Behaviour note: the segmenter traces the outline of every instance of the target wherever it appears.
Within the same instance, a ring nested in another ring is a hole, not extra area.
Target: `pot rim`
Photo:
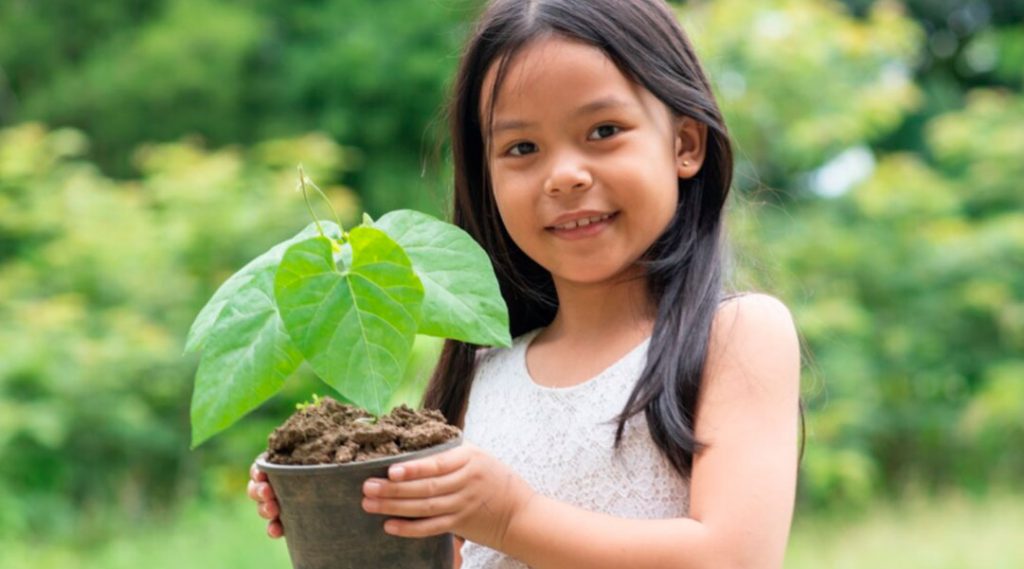
[[[461,432],[458,436],[437,445],[414,451],[407,452],[395,455],[356,462],[304,465],[286,465],[270,463],[266,460],[267,452],[262,452],[256,459],[256,465],[262,471],[288,475],[293,474],[297,475],[336,470],[346,470],[353,471],[374,469],[383,466],[415,459],[433,454],[459,446],[464,441]]]

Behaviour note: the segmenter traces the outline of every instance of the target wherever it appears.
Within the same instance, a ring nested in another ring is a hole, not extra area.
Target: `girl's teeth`
[[[574,229],[577,227],[583,227],[587,225],[608,219],[612,214],[605,214],[568,222],[564,224],[555,226],[554,229],[567,230]]]

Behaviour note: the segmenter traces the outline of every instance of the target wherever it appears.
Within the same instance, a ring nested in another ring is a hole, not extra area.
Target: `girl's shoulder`
[[[783,381],[799,381],[800,343],[798,331],[791,311],[781,300],[769,294],[752,292],[733,295],[721,302],[713,319],[705,368],[709,376],[730,375],[737,377],[750,376],[745,372],[785,369],[787,373],[777,374],[767,374]],[[796,369],[797,374],[787,372]]]
[[[728,295],[720,302],[713,319],[710,336],[712,352],[716,346],[720,349],[738,340],[737,336],[750,335],[775,337],[783,344],[789,343],[786,338],[797,339],[793,315],[784,302],[772,295],[760,292],[741,292]]]
[[[742,319],[746,320],[748,325],[766,326],[775,329],[781,327],[786,328],[793,325],[793,318],[790,310],[783,301],[772,295],[760,292],[736,292],[728,295],[721,300],[715,315],[713,326],[719,329],[719,333],[735,325]]]
[[[785,303],[777,297],[765,292],[755,291],[738,291],[726,294],[721,300],[719,306],[719,310],[730,308],[734,310],[744,306],[751,306],[760,308],[777,309],[787,309]]]

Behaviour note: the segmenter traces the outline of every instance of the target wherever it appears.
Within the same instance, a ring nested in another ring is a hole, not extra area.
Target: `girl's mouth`
[[[584,218],[545,228],[545,230],[563,239],[574,240],[594,236],[601,232],[617,218],[619,212],[615,212],[608,214],[596,215],[588,218]]]

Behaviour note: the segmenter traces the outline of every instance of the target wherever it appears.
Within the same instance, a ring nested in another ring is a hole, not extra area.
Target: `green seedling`
[[[193,448],[231,425],[276,394],[301,363],[306,361],[319,378],[348,400],[377,416],[387,413],[386,404],[400,384],[417,334],[454,339],[480,345],[511,345],[507,310],[487,254],[464,230],[426,214],[410,210],[391,211],[375,221],[365,214],[360,225],[346,232],[339,221],[318,221],[309,202],[309,187],[327,198],[299,167],[299,185],[314,222],[293,237],[272,247],[225,281],[199,313],[188,334],[185,351],[201,351],[191,406]]]
[[[297,411],[302,411],[308,408],[317,406],[321,402],[321,397],[317,394],[314,393],[309,401],[297,403],[295,407]]]

